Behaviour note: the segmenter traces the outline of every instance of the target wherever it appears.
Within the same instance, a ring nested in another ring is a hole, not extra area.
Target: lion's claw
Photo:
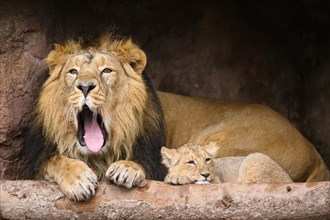
[[[81,163],[72,165],[71,169],[75,170],[75,172],[70,173],[66,173],[64,172],[61,176],[58,181],[58,183],[64,194],[70,199],[76,201],[80,201],[89,200],[95,193],[98,185],[97,178],[97,177],[93,171],[85,164],[83,162],[79,161]],[[78,166],[73,166],[76,165]]]
[[[146,183],[145,173],[141,167],[135,163],[131,161],[126,161],[122,160],[114,163],[110,166],[106,173],[106,178],[110,181],[114,182],[115,184],[124,186],[127,188],[131,188],[136,186],[141,187],[145,185]]]

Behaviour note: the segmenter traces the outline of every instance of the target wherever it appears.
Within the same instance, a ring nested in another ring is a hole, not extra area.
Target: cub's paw
[[[176,173],[172,173],[174,172],[170,173],[165,177],[164,182],[173,184],[177,185],[181,185],[193,183],[195,181],[191,181],[188,177],[184,176],[181,176]]]
[[[88,167],[88,165],[81,161],[75,160],[69,163],[65,171],[60,171],[62,172],[57,179],[57,182],[65,195],[70,199],[76,201],[81,201],[90,199],[95,193],[98,185],[97,177],[95,173]]]
[[[127,188],[131,188],[136,186],[141,187],[142,187],[147,184],[144,170],[137,164],[131,161],[123,160],[119,160],[121,161],[114,162],[108,169],[106,173],[106,178],[110,181],[114,182],[115,184],[124,186]]]

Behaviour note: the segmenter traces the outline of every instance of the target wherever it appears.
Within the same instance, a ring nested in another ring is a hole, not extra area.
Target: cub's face
[[[201,183],[209,183],[213,181],[215,177],[214,172],[214,165],[212,159],[208,153],[195,145],[191,145],[187,144],[177,149],[170,149],[163,147],[161,151],[162,157],[162,162],[168,169],[168,173],[165,178],[165,182],[176,184]]]

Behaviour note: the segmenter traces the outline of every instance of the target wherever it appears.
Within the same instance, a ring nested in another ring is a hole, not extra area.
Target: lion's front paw
[[[189,179],[189,178],[185,176],[181,176],[175,173],[170,173],[165,177],[164,182],[173,184],[178,185],[182,185],[192,183],[194,182]]]
[[[121,160],[111,164],[106,173],[106,178],[111,181],[118,185],[121,185],[126,187],[127,188],[131,188],[135,186],[142,187],[147,184],[144,170],[137,164],[131,161]]]
[[[65,195],[70,199],[76,201],[81,201],[90,199],[95,193],[98,185],[97,177],[93,171],[82,161],[74,161],[66,167],[66,171],[61,174],[57,180],[57,182]]]

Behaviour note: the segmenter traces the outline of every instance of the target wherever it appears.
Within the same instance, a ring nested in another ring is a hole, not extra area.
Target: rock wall
[[[22,177],[24,167],[23,156],[21,149],[23,133],[31,116],[30,116],[39,88],[47,76],[46,67],[42,61],[43,58],[51,48],[51,44],[47,41],[45,32],[52,23],[45,20],[47,14],[42,14],[43,9],[48,6],[35,4],[27,8],[27,3],[16,1],[0,1],[0,41],[1,85],[0,102],[1,100],[0,110],[1,114],[0,131],[0,177],[14,179]]]
[[[211,1],[157,1],[125,2],[118,0],[107,1],[103,0],[97,1],[87,0],[76,3],[72,1],[20,1],[2,0],[0,4],[0,61],[1,77],[0,110],[1,114],[0,129],[0,179],[18,179],[23,177],[24,163],[24,155],[21,150],[22,140],[40,87],[47,76],[47,70],[42,60],[50,50],[54,42],[62,42],[66,39],[87,35],[96,35],[100,33],[114,30],[121,35],[130,35],[146,51],[148,58],[147,70],[157,89],[183,94],[266,104],[288,117],[308,139],[312,141],[330,167],[330,76],[329,72],[330,46],[330,18],[328,14],[330,3],[324,0],[317,1],[260,1],[246,2],[235,0]]]

